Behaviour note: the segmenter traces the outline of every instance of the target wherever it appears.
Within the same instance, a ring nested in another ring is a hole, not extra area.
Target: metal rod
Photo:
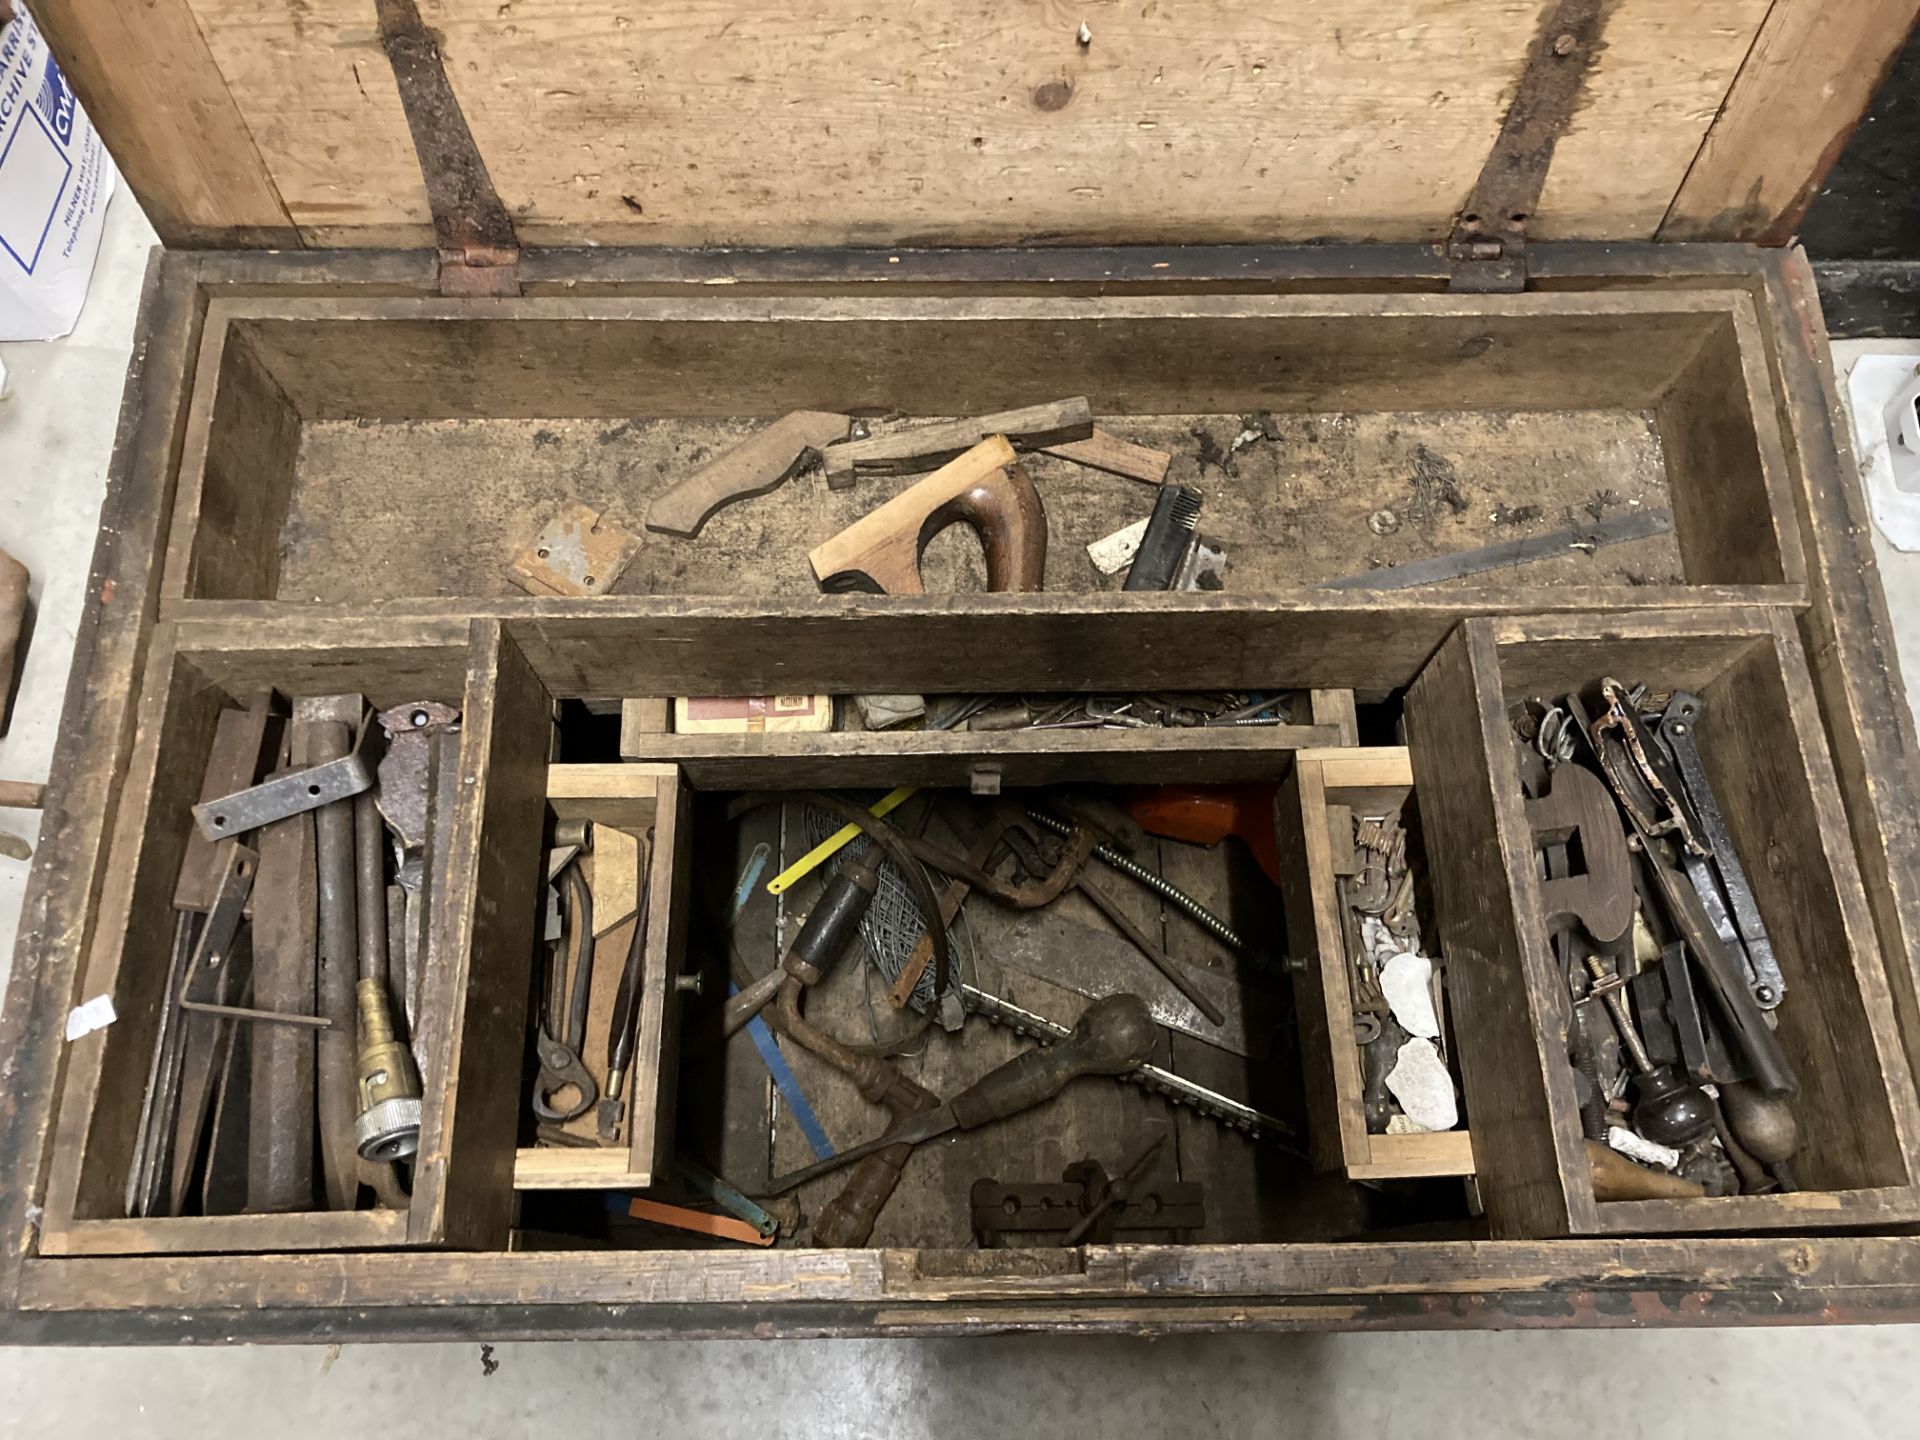
[[[354,801],[356,908],[359,943],[358,975],[362,979],[373,979],[385,986],[388,976],[388,942],[389,934],[383,857],[384,825],[371,790],[362,792]]]
[[[1233,950],[1244,954],[1249,948],[1244,940],[1229,926],[1196,900],[1158,874],[1147,869],[1107,844],[1096,845],[1093,854],[1105,863],[1149,888],[1180,909]],[[1026,813],[1034,822],[1058,835],[1069,835],[1073,829],[1070,824],[1048,813],[1030,808]]]
[[[354,801],[341,799],[316,812],[316,847],[319,888],[318,923],[319,954],[318,981],[319,1012],[332,1022],[319,1036],[317,1103],[325,1193],[329,1209],[352,1209],[358,1181],[358,1160],[353,1143],[357,1103],[355,1068],[355,986],[358,970],[354,827]],[[312,725],[312,759],[317,762],[347,754],[349,736],[346,724],[326,720]]]

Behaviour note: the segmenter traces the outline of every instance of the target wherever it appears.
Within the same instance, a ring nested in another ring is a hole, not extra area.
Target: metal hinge
[[[1499,134],[1445,245],[1451,268],[1450,290],[1471,293],[1519,292],[1528,282],[1527,229],[1545,184],[1557,142],[1565,132],[1583,96],[1588,76],[1603,47],[1603,29],[1620,0],[1560,0],[1538,30]]]
[[[424,25],[414,0],[376,0],[380,41],[392,67],[421,169],[435,229],[441,293],[453,297],[518,296],[521,292],[518,268],[520,250],[512,221],[495,188],[447,76],[438,37]]]

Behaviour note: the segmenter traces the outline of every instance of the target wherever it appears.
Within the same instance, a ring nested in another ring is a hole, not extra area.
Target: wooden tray
[[[1889,988],[1804,660],[1794,631],[1774,613],[1468,621],[1448,642],[1409,692],[1407,724],[1447,950],[1481,1193],[1496,1236],[1815,1229],[1908,1220],[1919,1216],[1920,1109],[1891,1011]],[[1803,1085],[1795,1109],[1801,1137],[1797,1193],[1687,1200],[1595,1201],[1567,1051],[1568,999],[1548,949],[1532,835],[1525,825],[1508,711],[1518,700],[1582,689],[1603,675],[1696,692],[1705,700],[1700,752],[1788,984],[1777,1034]]]

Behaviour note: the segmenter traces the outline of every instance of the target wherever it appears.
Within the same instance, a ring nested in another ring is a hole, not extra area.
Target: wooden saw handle
[[[872,587],[889,594],[923,594],[919,560],[931,538],[952,524],[964,522],[979,532],[985,553],[989,590],[1031,593],[1042,589],[1048,527],[1040,496],[1015,460],[1011,444],[1002,436],[992,436],[815,549],[808,558],[819,581],[829,591]]]

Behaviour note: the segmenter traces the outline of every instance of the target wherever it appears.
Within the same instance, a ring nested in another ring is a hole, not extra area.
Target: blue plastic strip
[[[781,1094],[817,1158],[823,1160],[835,1154],[836,1150],[807,1099],[764,1019],[757,1016],[748,1025],[747,1030]],[[729,985],[730,994],[738,994],[738,986]]]

